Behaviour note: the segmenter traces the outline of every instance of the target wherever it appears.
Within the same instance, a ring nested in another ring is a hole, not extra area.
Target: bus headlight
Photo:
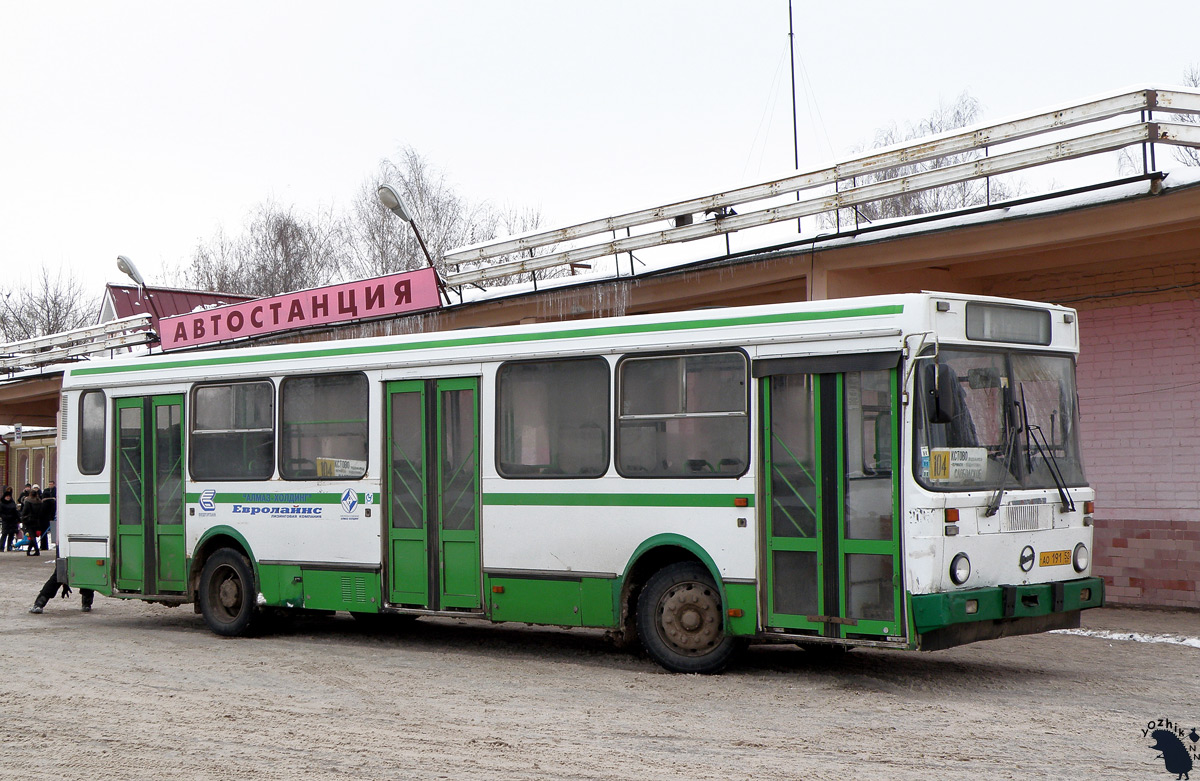
[[[1089,552],[1085,544],[1080,543],[1075,546],[1073,553],[1072,560],[1074,570],[1080,573],[1085,571],[1089,564]]]
[[[971,566],[968,556],[964,553],[958,553],[952,560],[950,568],[950,575],[951,579],[955,585],[962,585],[969,579],[971,572]]]

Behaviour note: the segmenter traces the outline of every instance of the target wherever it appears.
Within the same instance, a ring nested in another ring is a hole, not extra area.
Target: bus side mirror
[[[957,413],[956,402],[957,398],[955,385],[956,379],[952,370],[935,362],[924,367],[923,385],[925,396],[925,410],[928,421],[935,424],[943,424],[951,422]]]

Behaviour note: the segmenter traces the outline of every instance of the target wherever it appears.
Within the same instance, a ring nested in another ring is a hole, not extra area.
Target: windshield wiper
[[[1066,489],[1066,484],[1054,454],[1040,426],[1028,424],[1027,410],[1025,410],[1025,396],[1022,382],[1021,386],[1021,404],[1025,415],[1026,423],[1025,427],[1031,440],[1047,466],[1053,478],[1061,500],[1063,512],[1074,512],[1076,508],[1072,499]],[[1030,454],[1030,471],[1032,471],[1032,460]]]
[[[1010,425],[1005,450],[1003,469],[999,484],[995,487],[994,492],[985,509],[985,517],[992,517],[998,512],[1005,489],[1005,484],[1011,476],[1011,470],[1016,448],[1016,438],[1021,426],[1015,425]]]

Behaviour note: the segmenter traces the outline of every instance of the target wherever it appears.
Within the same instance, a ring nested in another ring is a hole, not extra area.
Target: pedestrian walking
[[[48,551],[49,540],[56,518],[56,506],[57,502],[52,483],[43,494],[42,498],[39,528],[41,535],[41,550]],[[57,544],[57,535],[54,540]]]
[[[28,542],[26,549],[26,556],[40,556],[37,539],[43,517],[42,504],[39,485],[32,485],[30,490],[22,502],[20,518]]]
[[[6,486],[0,499],[0,524],[2,524],[2,534],[0,534],[0,551],[14,551],[16,537],[20,520],[20,511],[13,497],[13,490],[12,486]]]
[[[57,492],[56,481],[51,478],[43,492],[43,502],[51,501],[51,508],[47,511],[48,523],[47,534],[43,534],[43,541],[52,538],[55,544],[58,544],[57,523]],[[44,545],[43,550],[47,549]]]

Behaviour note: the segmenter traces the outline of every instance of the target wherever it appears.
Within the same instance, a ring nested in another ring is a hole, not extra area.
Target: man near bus
[[[67,582],[60,582],[58,578],[58,569],[57,564],[48,579],[41,589],[33,605],[28,612],[34,614],[41,614],[45,606],[54,595],[61,587],[61,597],[66,598],[71,595],[71,590]],[[95,592],[91,589],[79,587],[82,612],[91,612]],[[57,558],[59,547],[56,539],[55,549]]]

